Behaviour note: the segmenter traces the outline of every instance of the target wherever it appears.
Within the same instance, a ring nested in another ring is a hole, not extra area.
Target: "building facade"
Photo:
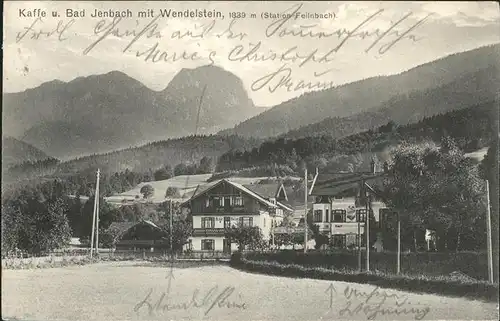
[[[243,185],[224,179],[198,188],[190,200],[181,205],[190,208],[193,224],[193,234],[189,241],[187,248],[196,251],[219,251],[230,253],[237,250],[237,245],[224,237],[225,229],[237,226],[259,227],[265,240],[270,240],[272,229],[283,221],[284,211],[292,210],[279,201],[286,198],[286,194],[281,184],[259,184]]]
[[[168,234],[153,222],[146,220],[142,220],[138,222],[115,222],[111,224],[110,229],[115,229],[119,232],[116,236],[115,248],[118,250],[134,250],[132,251],[141,250],[139,251],[145,250],[149,252],[160,251],[166,251],[169,247],[168,243],[166,240]]]
[[[365,247],[366,241],[364,237],[367,218],[367,214],[370,213],[372,218],[371,223],[378,224],[380,215],[386,207],[384,203],[378,199],[367,188],[363,188],[364,183],[376,182],[381,176],[374,173],[345,173],[347,174],[325,175],[319,175],[313,184],[310,193],[314,198],[314,202],[312,210],[312,220],[315,225],[319,227],[319,231],[329,237],[330,241],[330,245],[336,248],[354,248],[358,246],[358,238],[361,237],[361,246]]]

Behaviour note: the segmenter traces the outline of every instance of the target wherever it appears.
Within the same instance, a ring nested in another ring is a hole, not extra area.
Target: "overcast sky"
[[[15,92],[38,86],[44,82],[56,79],[70,81],[77,77],[120,70],[155,90],[162,90],[181,68],[192,68],[213,62],[241,78],[250,96],[257,105],[270,106],[299,95],[305,90],[300,84],[314,84],[337,85],[373,76],[397,73],[446,55],[500,42],[499,4],[492,2],[323,2],[138,2],[15,2],[4,4],[4,92]],[[161,38],[147,37],[148,31],[123,52],[134,36],[118,38],[110,34],[84,55],[84,50],[99,39],[110,25],[112,19],[92,18],[93,10],[122,9],[133,11],[134,18],[125,18],[117,23],[116,27],[122,34],[126,30],[141,30],[155,18],[136,18],[140,10],[153,9],[156,16],[160,9],[184,10],[189,9],[204,9],[221,11],[225,20],[204,18],[157,18],[156,23]],[[261,19],[263,12],[278,13],[297,10],[301,13],[331,13],[333,18],[315,19],[291,19],[283,22],[282,26],[272,35],[272,25],[277,19]],[[233,50],[233,60],[249,50],[260,42],[258,52],[268,56],[274,52],[280,56],[288,51],[287,57],[298,55],[303,59],[283,61],[231,61],[229,54]],[[150,48],[158,50],[157,58],[164,52],[180,55],[185,51],[191,56],[197,51],[197,60],[160,61],[156,62],[144,61]],[[290,31],[314,34],[331,34],[343,29],[358,32],[339,46],[346,37],[345,33],[328,37],[295,36],[279,34]],[[246,33],[242,38],[228,39],[228,33],[223,34],[230,24],[229,12],[246,12],[246,18],[237,19],[232,27],[233,34]],[[34,17],[21,17],[20,8],[25,16],[34,9],[46,10],[48,16],[37,22]],[[55,30],[58,24],[61,31],[68,24],[59,41],[57,31],[50,36],[42,35],[34,39],[33,32]],[[65,12],[68,8],[85,11],[86,18],[65,18]],[[176,32],[198,34],[202,28],[210,29],[201,37],[176,37]],[[385,50],[397,37],[394,31],[405,35],[390,48]],[[277,85],[288,76],[288,87]],[[317,61],[331,51],[324,64]],[[390,29],[385,37],[377,41],[377,28],[379,36]],[[57,11],[61,17],[52,18],[52,11]],[[100,23],[101,33],[96,35],[95,29]],[[363,39],[358,33],[372,33]],[[300,66],[307,56],[315,56]],[[26,29],[35,22],[31,31]]]

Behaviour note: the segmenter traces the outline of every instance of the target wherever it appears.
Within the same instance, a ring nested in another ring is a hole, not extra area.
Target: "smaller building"
[[[138,222],[115,222],[110,225],[109,229],[116,229],[115,248],[118,250],[145,250],[153,252],[154,251],[163,251],[168,249],[169,247],[166,237],[168,237],[168,233],[151,221],[146,220],[142,220]]]
[[[314,224],[318,226],[320,232],[324,234],[330,238],[330,243],[333,247],[342,248],[357,247],[359,237],[365,233],[365,227],[368,213],[373,214],[375,223],[379,221],[380,214],[386,206],[369,188],[363,188],[364,184],[380,185],[382,181],[383,173],[367,172],[363,173],[319,174],[311,187],[310,193],[315,199],[312,212],[312,219]],[[365,239],[361,237],[361,245],[365,244]]]

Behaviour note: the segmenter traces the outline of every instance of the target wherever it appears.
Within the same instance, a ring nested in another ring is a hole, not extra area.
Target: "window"
[[[225,207],[227,207],[231,206],[232,200],[233,199],[229,196],[225,196],[223,202]]]
[[[338,210],[332,210],[332,222],[345,222],[345,218],[346,212],[345,210],[341,210],[337,209]]]
[[[332,243],[333,247],[340,248],[344,248],[346,243],[346,235],[337,234],[332,236]]]
[[[253,225],[253,217],[241,217],[239,218],[240,226],[247,227],[252,227]]]
[[[202,228],[214,228],[215,224],[215,218],[211,217],[202,217],[201,221],[202,225]]]
[[[326,209],[326,213],[325,218],[326,216],[326,222],[329,222],[329,209]]]
[[[224,217],[224,228],[231,228],[231,221],[230,217]]]
[[[313,218],[313,222],[322,222],[322,210],[315,210],[314,213]]]
[[[272,204],[276,204],[276,199],[275,198],[271,198],[270,201]]]
[[[224,199],[223,197],[215,196],[213,197],[212,198],[212,205],[215,207],[223,207],[224,205]]]
[[[360,222],[365,222],[366,220],[366,209],[358,209],[360,210],[356,210],[357,221]]]
[[[212,239],[202,239],[201,242],[201,249],[205,251],[213,251],[214,249],[214,245],[215,241]]]
[[[193,246],[192,243],[192,239],[189,239],[188,245],[188,249],[191,250],[192,250]]]
[[[336,200],[342,200],[343,198],[343,196],[335,195],[334,198]]]
[[[232,206],[239,207],[243,206],[243,197],[239,196],[233,196],[231,200],[232,200]]]

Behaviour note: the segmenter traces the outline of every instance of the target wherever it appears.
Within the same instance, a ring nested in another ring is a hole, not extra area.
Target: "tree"
[[[99,246],[105,248],[113,248],[121,235],[122,231],[116,227],[112,226],[111,226],[107,228],[100,228],[99,233]]]
[[[183,175],[187,175],[189,170],[187,165],[183,163],[179,163],[181,164],[176,165],[174,169],[174,175],[176,176]]]
[[[1,229],[2,244],[1,242],[2,250],[2,257],[15,250],[19,246],[20,240],[21,230],[23,227],[23,219],[26,219],[21,213],[19,209],[15,207],[15,205],[2,202],[2,216],[1,223],[2,231]]]
[[[499,190],[499,174],[500,160],[498,152],[498,141],[495,140],[488,149],[487,153],[481,162],[480,167],[480,173],[482,178],[488,180],[489,184],[489,195],[491,207],[491,215],[492,237],[494,265],[495,280],[498,282],[498,277],[499,241],[499,199],[500,195]]]
[[[77,223],[73,230],[73,235],[82,238],[86,238],[91,236],[92,230],[92,226],[94,206],[94,202],[95,196],[92,196],[87,200],[83,206],[78,219],[77,218]],[[112,222],[121,221],[122,218],[119,210],[115,210],[112,206],[105,201],[103,197],[100,197],[99,202],[99,227],[105,229],[109,227]]]
[[[322,246],[325,245],[329,244],[329,240],[330,242],[328,235],[326,235],[322,233],[316,233],[318,234],[313,234],[313,238],[315,241],[315,249],[321,249]]]
[[[320,249],[323,245],[329,244],[329,237],[319,231],[319,227],[315,224],[314,225],[313,219],[312,210],[309,210],[308,213],[307,221],[308,229],[308,241],[312,239],[316,240],[315,241],[315,247],[316,249]],[[300,233],[300,235],[297,239],[297,244],[303,244],[304,242],[304,233]]]
[[[161,168],[154,172],[154,177],[155,181],[164,180],[166,180],[172,177],[173,174],[172,169],[171,167],[167,165],[167,166]]]
[[[401,214],[402,231],[409,233],[403,234],[402,241],[415,250],[418,248],[417,239],[424,233],[426,228],[436,230],[439,250],[461,250],[465,244],[462,239],[466,235],[475,239],[468,240],[468,244],[476,243],[475,248],[483,242],[484,228],[482,224],[478,224],[485,211],[482,199],[484,194],[477,166],[469,159],[465,158],[464,154],[452,139],[444,138],[440,147],[433,143],[411,144],[405,144],[395,149],[392,154],[393,158],[388,165],[388,176],[384,183],[384,195],[388,206]]]
[[[212,173],[214,169],[212,158],[205,156],[200,161],[200,163],[197,172],[201,174],[205,174]]]
[[[6,232],[6,235],[2,235],[2,240],[8,243],[2,246],[2,250],[10,250],[17,248],[32,254],[37,254],[51,251],[55,249],[60,248],[68,244],[71,237],[71,230],[68,222],[67,215],[68,207],[63,199],[55,197],[47,200],[43,200],[38,196],[24,194],[17,198],[6,202],[2,207],[2,232]]]
[[[174,220],[172,223],[172,247],[174,252],[178,253],[182,252],[183,246],[188,243],[189,238],[192,234],[193,231],[192,224],[189,220]],[[168,235],[164,237],[164,240],[170,249],[170,233],[171,235],[170,223],[161,226],[166,233]]]
[[[147,184],[143,186],[142,186],[140,190],[140,193],[143,194],[143,198],[146,199],[151,197],[154,193],[154,189],[151,185]]]
[[[283,233],[275,234],[274,237],[274,241],[275,245],[279,247],[284,246],[293,245],[293,234],[291,231],[290,233],[286,232],[287,233]]]
[[[170,187],[172,186],[168,187],[165,194],[165,198],[180,198],[181,196],[179,189],[175,187]]]
[[[237,226],[238,227],[233,227],[225,229],[225,237],[233,242],[238,244],[238,251],[243,251],[249,244],[253,248],[255,248],[263,242],[263,236],[261,231],[259,227]]]

